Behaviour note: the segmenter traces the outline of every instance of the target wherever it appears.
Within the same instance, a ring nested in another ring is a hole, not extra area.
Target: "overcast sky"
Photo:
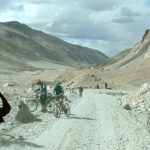
[[[26,24],[35,29],[41,30],[47,33],[51,34],[60,38],[68,42],[97,49],[109,56],[111,56],[117,53],[122,50],[132,47],[141,39],[146,29],[150,29],[150,0],[0,0],[0,22],[13,21],[18,21]]]

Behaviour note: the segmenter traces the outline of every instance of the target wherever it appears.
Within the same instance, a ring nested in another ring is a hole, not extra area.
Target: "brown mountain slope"
[[[108,59],[107,60],[104,65],[107,66],[108,66],[117,62],[121,60],[121,59],[125,59],[124,58],[131,50],[132,49],[128,49],[124,50],[120,52],[116,55]]]
[[[149,83],[150,81],[150,40],[150,30],[146,30],[145,34],[143,35],[142,39],[139,43],[129,50],[124,53],[126,55],[119,55],[118,59],[116,62],[109,65],[105,67],[105,71],[106,70],[103,74],[103,78],[109,82],[109,81],[115,83],[123,85],[125,84],[128,89],[128,85],[132,85],[139,86],[144,83],[146,82]],[[112,61],[113,63],[113,60]]]
[[[95,50],[77,45],[70,44],[61,40],[58,38],[47,34],[40,31],[35,30],[25,25],[15,21],[13,22],[0,23],[0,54],[1,52],[0,59],[0,63],[4,65],[0,66],[2,68],[9,66],[9,68],[18,66],[21,67],[32,66],[33,62],[37,62],[41,61],[46,63],[46,64],[50,63],[51,64],[60,64],[70,66],[75,66],[96,65],[94,64],[99,65],[105,62],[108,58],[107,56],[100,52]],[[35,65],[37,63],[34,63],[34,67],[40,67]]]
[[[120,55],[117,60],[118,61],[114,63],[110,66],[108,67],[116,68],[129,67],[133,65],[140,65],[142,63],[143,65],[144,61],[146,64],[149,59],[150,55],[150,30],[146,30],[144,36],[143,34],[142,40],[138,43],[132,48],[128,50],[125,51],[125,55]],[[113,62],[113,58],[112,61]]]

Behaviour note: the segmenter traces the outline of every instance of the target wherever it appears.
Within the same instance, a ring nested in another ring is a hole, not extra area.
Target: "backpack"
[[[10,112],[11,108],[10,104],[9,104],[4,96],[0,93],[0,96],[2,100],[3,106],[3,107],[0,113],[0,116],[3,117],[5,116]]]

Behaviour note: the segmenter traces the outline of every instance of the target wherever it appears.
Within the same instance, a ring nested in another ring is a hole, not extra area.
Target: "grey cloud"
[[[131,17],[135,17],[140,16],[140,14],[131,10],[131,9],[127,7],[123,7],[121,10],[121,15]]]
[[[16,0],[0,0],[0,12],[5,11],[11,10],[18,11],[23,11],[24,5],[27,4],[31,3],[30,4],[32,3],[33,5],[33,3],[38,4],[43,4],[56,3],[57,0],[55,0],[55,3],[54,0],[47,1],[39,0],[28,0],[24,1]]]
[[[49,1],[45,0],[27,0],[23,2],[26,3],[32,3],[39,4],[43,4],[56,3],[59,1],[57,0],[47,0]]]
[[[110,10],[111,9],[116,5],[117,5],[121,2],[118,0],[84,0],[80,1],[80,2],[83,8],[84,7],[88,9],[90,9],[96,11]]]
[[[29,3],[27,4],[31,3],[29,4],[38,4],[36,5],[40,4],[38,5],[42,4],[49,5],[49,4],[53,4],[58,6],[62,6],[63,7],[64,5],[68,5],[72,6],[75,2],[76,4],[76,1],[66,0],[27,0],[20,2],[22,1],[16,0],[14,0],[19,2],[17,3],[25,4]]]
[[[7,0],[1,0],[0,3],[0,11],[2,11],[8,8],[12,5],[11,0],[5,1]]]
[[[114,32],[107,24],[99,23],[91,23],[93,22],[89,19],[85,20],[81,18],[79,18],[70,22],[65,20],[60,20],[54,21],[52,25],[45,25],[45,30],[49,31],[51,33],[56,35],[63,34],[69,37],[78,38],[95,39],[100,39],[104,40],[111,41],[115,39],[115,40],[119,38]],[[77,23],[78,21],[80,22],[79,24]]]
[[[58,8],[57,6],[56,9],[60,10],[60,12],[56,14],[55,13],[55,9],[54,10],[53,8],[54,13],[50,11],[53,9],[51,9],[46,10],[46,8],[42,10],[45,10],[45,12],[49,12],[50,15],[46,18],[44,17],[45,15],[44,13],[40,18],[45,18],[45,20],[42,20],[33,25],[35,27],[39,29],[41,29],[40,28],[49,33],[57,36],[62,35],[63,35],[74,38],[79,38],[96,39],[100,39],[108,41],[118,40],[120,38],[119,37],[114,29],[112,30],[113,27],[110,28],[110,22],[112,25],[111,21],[103,21],[103,19],[97,19],[102,17],[96,12],[91,18],[92,11],[78,7],[75,6],[77,5],[72,5],[71,9],[70,10],[70,5],[65,5],[65,6]],[[38,21],[39,19],[39,18],[37,19]],[[34,21],[35,23],[35,18]]]
[[[33,3],[41,4],[42,3],[49,3],[51,1],[38,0],[27,0],[28,2]]]
[[[0,12],[11,10],[20,11],[24,10],[23,9],[23,5],[16,2],[18,1],[15,0],[13,1],[9,0],[5,1],[7,0],[0,0]]]
[[[121,7],[120,14],[119,15],[121,16],[111,20],[114,22],[120,24],[126,24],[133,23],[136,21],[134,20],[136,16],[137,17],[140,16],[140,13],[135,12],[131,10],[131,9],[127,7],[123,7],[122,9]]]
[[[134,19],[129,17],[121,17],[119,18],[113,19],[112,21],[116,23],[123,24],[133,23],[134,21]]]
[[[145,0],[144,2],[147,7],[147,5],[150,6],[150,1],[149,0]]]
[[[10,8],[6,8],[14,11],[23,11],[24,7],[25,6],[18,4],[20,5],[12,5],[8,7]]]

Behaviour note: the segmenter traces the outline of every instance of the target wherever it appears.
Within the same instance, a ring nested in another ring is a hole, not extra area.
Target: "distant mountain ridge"
[[[16,21],[14,21],[10,22],[0,23],[0,54],[1,52],[0,58],[1,68],[4,64],[4,68],[7,66],[13,67],[14,66],[18,67],[27,66],[32,66],[32,63],[29,62],[36,62],[40,61],[48,63],[61,64],[69,66],[77,66],[96,65],[100,65],[104,63],[108,58],[108,57],[101,52],[99,51],[84,47],[78,45],[74,45],[66,42],[58,38],[37,30],[35,30],[24,24],[22,24]]]
[[[141,39],[134,47],[123,51],[118,54],[112,58],[107,61],[104,68],[105,72],[103,74],[103,78],[116,86],[116,88],[126,88],[126,89],[130,88],[130,84],[133,89],[139,87],[144,83],[150,83],[150,31],[149,29],[145,31],[145,32],[141,38]]]
[[[108,59],[106,65],[110,65],[110,62],[112,62],[112,65],[108,67],[111,68],[120,68],[122,67],[135,65],[137,66],[141,64],[147,64],[148,61],[150,61],[150,30],[148,29],[147,29],[144,34],[140,42],[137,43],[134,47],[123,51],[112,58]]]

